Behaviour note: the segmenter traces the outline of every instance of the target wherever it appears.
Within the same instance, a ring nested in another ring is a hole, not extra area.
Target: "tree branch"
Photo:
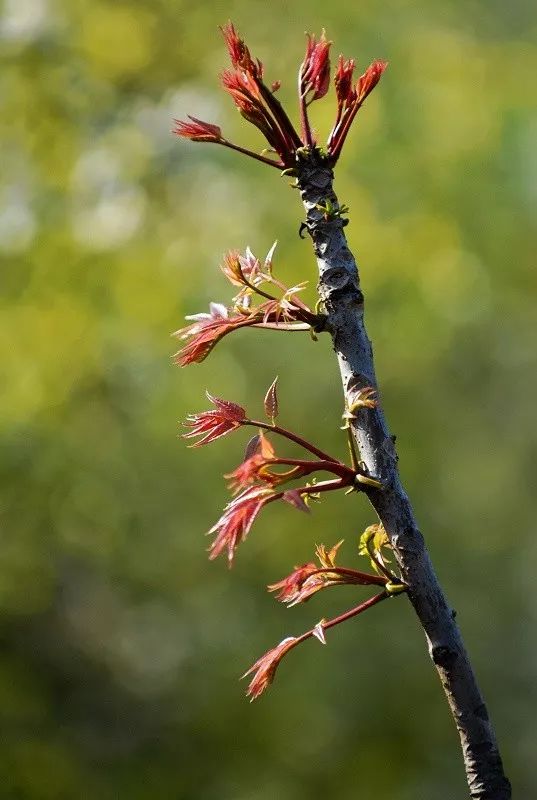
[[[400,482],[395,447],[379,401],[376,408],[360,408],[350,423],[360,454],[370,474],[383,483],[384,491],[363,487],[376,511],[390,539],[403,577],[409,588],[408,596],[424,630],[431,658],[437,670],[460,736],[470,796],[476,800],[508,800],[511,796],[510,784],[504,773],[496,738],[479,688],[452,612],[437,579],[409,500]],[[360,287],[357,266],[343,233],[344,221],[336,214],[327,214],[326,209],[340,209],[333,188],[333,172],[325,161],[314,151],[305,154],[300,163],[297,179],[307,216],[306,226],[312,239],[319,270],[319,292],[328,313],[327,328],[331,334],[339,365],[346,403],[349,407],[359,390],[369,386],[377,387],[372,349],[364,324],[364,299]]]

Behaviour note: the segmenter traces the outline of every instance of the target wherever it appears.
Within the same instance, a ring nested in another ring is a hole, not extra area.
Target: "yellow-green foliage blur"
[[[344,455],[338,373],[328,339],[248,330],[224,340],[204,364],[180,370],[172,365],[173,331],[212,300],[228,302],[231,290],[217,267],[224,250],[249,246],[262,256],[278,238],[274,269],[285,282],[311,280],[307,300],[315,302],[315,267],[309,242],[299,240],[300,200],[278,173],[217,147],[172,138],[172,118],[191,114],[220,124],[229,138],[259,150],[263,145],[218,87],[217,74],[228,62],[217,27],[231,16],[272,79],[282,79],[281,98],[295,110],[295,75],[304,50],[304,31],[326,29],[337,53],[356,57],[362,69],[375,57],[389,60],[389,69],[357,118],[338,168],[336,188],[350,210],[349,238],[360,264],[382,395],[399,448],[401,469],[440,576],[460,622],[493,716],[516,795],[528,799],[535,790],[536,550],[537,383],[536,152],[537,13],[531,0],[363,0],[359,3],[145,0],[5,0],[0,5],[0,308],[1,537],[0,542],[0,796],[9,800],[352,800],[452,800],[466,796],[457,738],[418,626],[404,598],[329,633],[326,648],[312,640],[288,657],[267,696],[249,706],[237,678],[267,648],[366,597],[365,590],[337,589],[287,612],[263,588],[312,556],[314,544],[344,540],[344,561],[356,564],[358,534],[375,520],[363,497],[329,497],[309,516],[273,505],[260,516],[230,573],[223,559],[208,563],[205,536],[228,497],[223,476],[241,461],[245,439],[241,432],[203,450],[188,450],[177,434],[187,412],[206,409],[205,388],[261,414],[264,390],[279,373],[281,423],[316,438],[320,446]],[[334,114],[333,92],[312,110],[318,132],[327,134]]]

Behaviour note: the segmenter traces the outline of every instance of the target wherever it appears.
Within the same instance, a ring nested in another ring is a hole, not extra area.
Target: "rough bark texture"
[[[480,800],[508,800],[511,796],[511,786],[505,775],[494,732],[454,617],[437,579],[409,500],[400,482],[395,447],[379,401],[377,409],[360,409],[352,423],[353,432],[362,458],[371,476],[380,480],[385,487],[383,491],[368,489],[367,494],[389,536],[404,579],[409,587],[408,595],[425,633],[431,658],[438,672],[460,736],[470,796]],[[340,369],[346,402],[351,404],[357,392],[367,386],[377,386],[371,345],[364,324],[364,305],[356,262],[348,247],[341,217],[321,210],[339,207],[333,189],[333,173],[325,163],[310,156],[301,163],[298,182],[307,215],[306,224],[313,243],[319,270],[319,292],[328,313],[327,327],[331,334]]]

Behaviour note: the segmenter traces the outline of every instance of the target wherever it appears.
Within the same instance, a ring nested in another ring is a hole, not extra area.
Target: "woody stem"
[[[496,737],[466,649],[453,614],[438,580],[408,497],[401,485],[394,442],[390,434],[380,399],[374,408],[367,408],[350,422],[353,435],[369,473],[378,477],[385,489],[364,488],[390,539],[412,605],[424,630],[431,658],[437,671],[459,733],[470,796],[475,800],[511,800],[511,785],[504,772]],[[351,406],[356,388],[377,387],[372,348],[364,324],[364,300],[355,259],[349,249],[341,219],[325,217],[320,209],[328,205],[339,206],[333,187],[333,173],[326,160],[312,152],[302,159],[297,178],[307,215],[307,228],[312,240],[319,270],[319,292],[328,314],[328,324],[338,361],[347,407]],[[356,108],[334,145],[337,154]]]

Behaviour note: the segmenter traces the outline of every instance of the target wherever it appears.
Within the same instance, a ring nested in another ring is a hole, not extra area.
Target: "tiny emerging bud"
[[[373,409],[377,407],[376,390],[374,387],[365,387],[358,390],[342,417],[346,420],[356,419],[356,413],[359,409],[364,408]]]
[[[358,102],[361,104],[376,86],[388,65],[388,61],[377,60],[370,65],[364,74],[360,77],[356,88],[358,97]]]
[[[321,566],[328,569],[336,566],[336,560],[337,554],[344,541],[343,539],[328,550],[324,544],[318,545],[315,550],[315,553]]]
[[[305,98],[310,93],[312,93],[309,102],[320,99],[327,93],[329,87],[330,75],[330,68],[329,51],[332,43],[326,39],[324,29],[317,43],[315,35],[306,34],[307,40],[306,54],[299,73],[300,77],[300,92],[301,98]]]
[[[353,72],[355,65],[354,59],[345,60],[340,54],[337,69],[335,75],[335,85],[338,104],[342,111],[344,106],[350,104],[356,96],[353,87],[352,82]]]
[[[326,645],[326,640],[324,632],[324,627],[323,627],[326,623],[326,619],[321,619],[315,626],[312,630],[312,634],[321,644]]]

